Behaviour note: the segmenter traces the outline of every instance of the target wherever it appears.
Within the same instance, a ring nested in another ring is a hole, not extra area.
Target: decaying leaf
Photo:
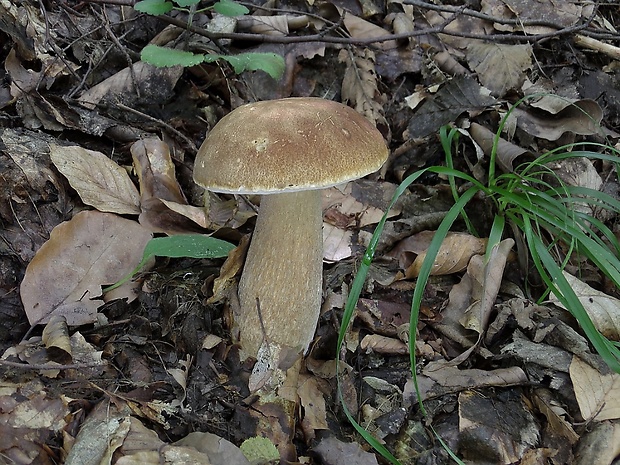
[[[321,463],[328,465],[353,464],[360,465],[379,465],[375,455],[369,452],[364,451],[358,443],[345,443],[334,437],[328,437],[321,440],[314,450],[321,459]]]
[[[475,391],[461,392],[458,399],[459,411],[459,430],[464,443],[461,452],[465,457],[475,457],[477,462],[491,462],[501,464],[507,464],[518,463],[528,449],[532,449],[539,442],[539,426],[528,401],[516,391],[510,391],[501,398],[492,398]]]
[[[313,438],[315,435],[315,430],[329,430],[327,419],[327,415],[325,399],[319,385],[319,379],[313,376],[304,375],[300,375],[300,377],[297,391],[300,398],[300,402],[304,410],[303,417],[301,421],[301,426],[307,438]]]
[[[513,163],[515,159],[522,155],[528,155],[532,153],[500,137],[497,141],[497,162],[502,171],[507,173],[513,171]],[[481,147],[485,155],[490,156],[495,145],[495,138],[496,134],[483,126],[472,121],[469,132],[474,141]]]
[[[61,146],[53,144],[50,147],[50,156],[57,169],[66,177],[70,184],[78,193],[85,204],[90,205],[100,211],[121,214],[140,214],[140,198],[137,190],[126,171],[105,155],[99,152],[85,149],[79,146]]]
[[[583,419],[588,422],[593,421],[615,420],[620,418],[620,374],[614,373],[603,374],[582,360],[578,357],[574,357],[570,366],[570,375],[576,397]]]
[[[593,288],[567,272],[563,271],[564,276],[572,288],[587,312],[597,330],[606,337],[616,341],[620,340],[620,300],[619,300]],[[555,305],[565,308],[552,292],[550,299]]]
[[[152,104],[156,102],[165,100],[170,94],[176,83],[183,73],[183,67],[179,66],[164,68],[159,68],[141,61],[131,65],[132,69],[126,68],[113,75],[86,91],[80,96],[79,101],[88,108],[93,109],[103,101],[121,101],[129,104],[133,100],[141,99]]]
[[[384,115],[382,96],[377,86],[377,75],[375,69],[375,57],[374,52],[369,49],[365,49],[361,52],[356,49],[342,49],[339,55],[339,61],[346,63],[347,68],[344,75],[342,83],[342,96],[343,102],[351,102],[353,107],[368,119],[376,126],[380,128],[389,128]]]
[[[556,114],[542,115],[538,112],[529,111],[521,106],[514,108],[513,115],[516,119],[519,127],[531,135],[547,140],[554,141],[558,139],[566,132],[581,135],[589,135],[596,134],[601,132],[600,125],[603,114],[601,107],[593,100],[584,99],[576,102],[572,105],[565,108]]]
[[[487,88],[491,90],[494,96],[503,97],[509,90],[519,89],[525,80],[525,71],[531,68],[532,64],[531,60],[532,48],[530,44],[512,45],[493,43],[471,42],[467,48],[467,59],[470,66],[477,72],[481,83]]]
[[[14,384],[8,381],[3,381],[3,388],[0,394],[0,403],[3,407],[0,411],[0,453],[3,462],[20,464],[39,463],[48,463],[49,458],[42,445],[56,435],[60,435],[67,426],[67,422],[71,417],[71,410],[68,405],[69,399],[62,395],[51,396],[41,381],[37,379],[29,383],[23,384]]]
[[[464,76],[453,79],[444,85],[432,98],[428,97],[418,109],[409,122],[407,131],[409,137],[414,138],[422,137],[437,131],[442,126],[456,120],[462,113],[479,110],[494,103],[495,99],[489,95],[489,90],[481,86],[471,76]]]
[[[20,290],[23,304],[30,323],[34,325],[47,322],[52,315],[65,315],[68,325],[80,325],[95,322],[97,308],[103,304],[101,286],[116,282],[136,267],[140,262],[145,245],[151,239],[151,233],[137,223],[112,214],[95,211],[85,211],[77,214],[72,220],[62,223],[54,228],[48,241],[42,246],[28,266]]]

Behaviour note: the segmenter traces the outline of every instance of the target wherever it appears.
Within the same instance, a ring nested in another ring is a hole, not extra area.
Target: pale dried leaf
[[[344,16],[343,22],[350,34],[352,38],[359,39],[365,39],[381,37],[391,34],[383,28],[343,10],[339,8],[339,12]],[[383,50],[397,49],[398,45],[395,40],[387,40],[389,41],[380,42],[375,44],[376,47]]]
[[[587,312],[597,330],[602,333],[605,337],[616,341],[620,340],[620,300],[608,295],[589,286],[589,285],[568,273],[563,271],[564,276],[572,288]],[[565,308],[552,292],[550,299],[555,305]]]
[[[372,352],[384,354],[408,354],[408,346],[400,340],[376,334],[366,335],[362,340],[359,348],[369,353]]]
[[[72,357],[72,351],[69,330],[65,317],[60,315],[53,315],[43,330],[42,335],[42,340],[50,355],[58,361],[64,363],[68,363]]]
[[[484,256],[480,255],[473,256],[469,264],[467,271],[473,279],[474,284],[473,295],[475,302],[465,313],[461,322],[465,328],[476,331],[481,334],[485,331],[499,291],[508,257],[514,245],[514,240],[509,238],[495,245],[486,260]]]
[[[229,441],[214,434],[205,432],[193,432],[173,444],[178,446],[191,447],[202,453],[207,455],[212,465],[251,465],[243,454],[240,449]]]
[[[469,234],[463,233],[449,233],[444,240],[435,259],[433,266],[431,270],[431,275],[441,275],[450,274],[462,271],[466,268],[472,256],[484,253],[486,246],[487,240],[483,238],[478,238]],[[425,249],[423,252],[419,253],[413,263],[407,268],[406,273],[407,278],[417,277],[426,255]],[[426,237],[429,245],[433,233],[425,232]]]
[[[531,60],[532,48],[530,44],[512,45],[494,43],[472,42],[467,48],[467,60],[471,68],[477,72],[481,83],[487,88],[491,90],[494,96],[502,97],[510,90],[519,89],[525,80],[525,71],[531,68],[532,64]]]
[[[324,223],[323,228],[323,256],[325,261],[332,262],[338,262],[352,256],[351,242],[353,235],[353,231],[338,228],[328,223]]]
[[[70,184],[78,193],[85,204],[90,205],[100,211],[121,214],[140,214],[140,198],[137,190],[126,171],[105,155],[99,152],[85,149],[79,146],[62,146],[51,144],[50,149],[50,156],[57,169],[66,177]]]
[[[578,357],[573,357],[569,372],[574,389],[575,394],[582,416],[586,422],[595,421],[613,420],[620,418],[620,374],[614,373],[609,373],[604,375]]]
[[[28,266],[20,288],[20,292],[25,311],[31,324],[46,323],[52,315],[65,315],[68,325],[80,325],[95,322],[97,308],[103,304],[101,286],[114,283],[134,269],[141,260],[144,248],[152,234],[137,223],[112,214],[95,211],[85,211],[77,214],[72,220],[60,224],[53,229],[49,240],[42,246]]]
[[[615,464],[620,453],[620,424],[617,422],[602,422],[588,425],[587,430],[582,436],[576,447],[574,465],[611,465]]]
[[[163,199],[159,199],[163,204],[172,211],[181,215],[189,219],[203,228],[208,229],[211,225],[204,208],[185,204],[181,204],[176,202]]]

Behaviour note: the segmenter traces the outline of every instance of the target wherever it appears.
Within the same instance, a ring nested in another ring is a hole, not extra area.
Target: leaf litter
[[[0,129],[0,235],[0,309],[11,329],[2,327],[0,453],[17,463],[86,463],[96,455],[98,463],[251,463],[266,463],[279,457],[291,463],[379,463],[343,415],[336,391],[335,339],[349,285],[373,230],[400,180],[419,167],[440,163],[441,151],[434,134],[446,123],[460,130],[463,158],[454,162],[480,180],[498,139],[497,162],[505,174],[532,156],[571,141],[607,139],[616,144],[620,101],[614,99],[613,79],[618,40],[613,10],[572,1],[482,1],[477,12],[440,2],[413,1],[389,4],[312,5],[283,15],[241,16],[219,32],[261,35],[262,45],[226,38],[219,44],[236,52],[270,51],[285,56],[286,70],[277,83],[261,71],[236,75],[226,62],[160,69],[132,60],[146,43],[182,43],[198,54],[215,47],[200,30],[218,17],[200,12],[198,30],[154,26],[143,16],[126,17],[116,5],[67,11],[50,4],[45,12],[25,4],[2,3],[0,32],[9,44],[2,53],[9,84],[0,88],[0,105],[12,121]],[[453,199],[444,178],[429,176],[410,188],[391,213],[345,343],[339,374],[345,406],[403,463],[448,463],[450,459],[424,427],[430,423],[451,449],[469,463],[611,463],[618,454],[618,375],[609,372],[552,294],[547,301],[533,302],[539,283],[526,276],[511,238],[499,243],[485,263],[486,239],[466,234],[463,224],[444,242],[422,305],[418,327],[410,329],[410,295],[429,240]],[[309,94],[344,101],[375,123],[389,142],[393,154],[380,174],[325,194],[325,301],[317,334],[298,381],[283,398],[293,401],[281,405],[257,402],[247,384],[252,362],[240,363],[231,322],[237,281],[256,210],[256,199],[202,193],[191,181],[192,156],[207,130],[228,111],[251,100]],[[103,289],[139,266],[152,234],[213,234],[239,245],[224,263],[222,255],[163,254],[129,287],[105,293]],[[599,330],[618,341],[618,294],[583,260],[568,265],[566,276]],[[612,193],[618,181],[610,163],[584,161],[547,166],[566,184]],[[422,416],[409,366],[409,330],[417,331],[418,385],[428,416]],[[488,231],[487,204],[478,198],[474,217],[477,231]],[[517,97],[532,96],[513,111],[500,133],[497,124]],[[596,213],[576,197],[574,209],[588,215]],[[617,218],[595,216],[613,229]],[[346,48],[333,47],[340,39],[351,40]],[[559,33],[549,42],[534,36]],[[302,35],[321,34],[305,44]],[[576,30],[583,20],[593,29]]]

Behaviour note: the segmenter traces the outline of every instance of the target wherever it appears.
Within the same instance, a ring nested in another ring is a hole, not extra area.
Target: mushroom
[[[238,288],[240,311],[236,318],[242,355],[256,357],[265,345],[277,350],[288,348],[298,354],[306,352],[314,336],[320,310],[322,294],[322,262],[323,252],[321,189],[344,183],[362,177],[379,169],[388,157],[388,151],[382,135],[365,117],[343,104],[319,98],[286,98],[247,104],[236,109],[223,118],[210,132],[198,152],[194,170],[194,182],[213,192],[237,194],[261,194],[260,205],[255,228]]]

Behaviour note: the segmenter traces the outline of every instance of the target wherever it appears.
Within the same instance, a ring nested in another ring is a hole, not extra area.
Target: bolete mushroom
[[[305,353],[314,335],[319,315],[322,293],[322,222],[321,189],[356,179],[378,170],[387,159],[388,151],[382,135],[365,117],[343,104],[319,98],[287,98],[248,104],[236,109],[223,118],[210,132],[199,150],[195,163],[194,178],[196,183],[214,192],[238,194],[261,194],[260,207],[255,228],[238,288],[240,311],[237,322],[242,355],[256,357],[262,345],[267,344],[279,349],[289,348],[298,353]]]

